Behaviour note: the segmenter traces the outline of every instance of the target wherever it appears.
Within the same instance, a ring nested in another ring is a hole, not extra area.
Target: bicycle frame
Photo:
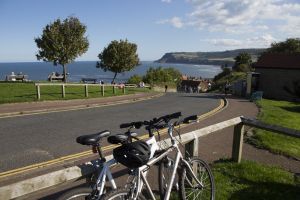
[[[103,193],[105,185],[106,179],[109,181],[113,189],[117,189],[116,183],[115,182],[112,176],[112,174],[109,167],[117,163],[118,162],[114,159],[112,159],[108,161],[103,162],[101,159],[97,159],[96,164],[94,164],[99,174],[97,178],[96,184],[93,185],[93,191],[97,190],[98,192],[99,190],[99,195],[98,193],[99,199]],[[100,161],[99,165],[97,162],[100,160]]]
[[[169,123],[168,133],[171,139],[172,145],[173,146],[168,147],[163,153],[149,160],[146,165],[143,166],[137,169],[137,188],[133,193],[133,199],[137,199],[138,195],[141,191],[144,183],[146,186],[147,190],[151,196],[152,200],[156,200],[154,195],[148,182],[146,178],[146,175],[149,168],[160,161],[161,160],[171,152],[176,150],[176,156],[174,165],[174,169],[173,169],[170,182],[169,182],[164,200],[169,200],[173,184],[176,174],[179,163],[182,163],[187,169],[191,176],[195,179],[197,184],[201,187],[203,187],[203,185],[194,174],[193,170],[187,161],[184,159],[182,154],[179,148],[177,142],[176,144],[175,139],[172,134],[173,132],[173,125]]]

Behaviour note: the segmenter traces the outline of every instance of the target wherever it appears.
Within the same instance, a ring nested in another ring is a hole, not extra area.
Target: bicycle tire
[[[92,188],[91,188],[87,186],[83,186],[81,187],[75,188],[65,193],[57,199],[60,200],[85,200],[87,196],[88,197],[92,192]]]
[[[113,200],[122,199],[128,200],[132,199],[128,197],[128,194],[130,190],[124,189],[116,189],[118,190],[113,190],[107,193],[103,196],[102,200]],[[138,200],[146,200],[146,198],[140,193],[137,199]]]
[[[165,157],[159,164],[159,174],[158,178],[159,188],[160,199],[163,200],[168,186],[168,184],[170,181],[174,167],[174,163],[175,163],[174,159],[173,159],[169,157]],[[173,185],[173,187],[175,187],[178,191],[178,179],[176,175]]]
[[[193,157],[189,162],[190,166],[196,170],[197,174],[195,174],[204,187],[202,189],[198,186],[191,187],[190,184],[194,184],[191,176],[187,175],[187,171],[186,167],[183,166],[179,176],[179,193],[180,197],[182,200],[189,199],[210,200],[214,200],[215,198],[215,185],[214,180],[211,169],[207,163],[201,159],[196,157]]]

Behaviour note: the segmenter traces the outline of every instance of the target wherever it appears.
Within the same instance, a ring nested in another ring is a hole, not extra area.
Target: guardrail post
[[[244,127],[243,123],[240,123],[236,125],[235,124],[234,129],[233,143],[232,150],[232,160],[235,162],[240,163],[241,161],[242,155],[243,139],[244,131]]]
[[[102,96],[104,96],[104,85],[102,85]]]
[[[65,98],[65,84],[62,84],[62,98]]]
[[[198,156],[198,138],[196,138],[194,139],[189,142],[185,144],[185,157],[191,157],[189,158],[196,156]]]
[[[40,100],[41,96],[40,89],[40,85],[37,84],[36,86],[37,94],[37,99]]]
[[[86,83],[85,88],[85,97],[88,97],[88,85]]]
[[[125,84],[123,87],[123,94],[127,93],[126,92],[125,89]]]

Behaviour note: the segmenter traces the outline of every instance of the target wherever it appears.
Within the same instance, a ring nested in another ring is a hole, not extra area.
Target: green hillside
[[[178,63],[195,64],[216,65],[222,65],[226,64],[230,66],[232,66],[234,62],[234,58],[239,54],[243,52],[249,53],[252,57],[252,60],[255,61],[260,54],[266,50],[264,49],[237,49],[235,50],[231,50],[216,52],[176,52],[166,53],[163,57],[156,61],[156,62],[163,63]]]

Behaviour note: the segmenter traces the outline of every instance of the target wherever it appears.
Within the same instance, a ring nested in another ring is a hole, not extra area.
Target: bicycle
[[[210,168],[206,162],[196,157],[185,159],[183,156],[177,143],[182,144],[173,135],[174,127],[183,123],[189,123],[190,120],[196,120],[197,116],[191,116],[179,121],[172,123],[171,120],[176,114],[173,115],[151,120],[150,122],[144,122],[144,124],[148,126],[149,129],[153,128],[160,129],[164,127],[168,127],[168,134],[172,145],[158,154],[148,161],[147,164],[135,169],[137,177],[129,189],[120,189],[106,193],[104,196],[104,200],[123,199],[146,199],[142,193],[142,188],[144,184],[151,199],[155,200],[155,197],[148,182],[145,174],[146,174],[150,167],[164,159],[172,152],[175,151],[176,155],[171,177],[164,195],[164,200],[169,200],[174,180],[177,170],[179,170],[179,194],[180,199],[204,199],[215,200],[215,190],[214,179]],[[181,117],[181,113],[177,113],[177,118]],[[180,134],[178,131],[179,137],[180,139]]]
[[[114,159],[107,161],[103,155],[100,143],[101,143],[101,139],[108,136],[107,141],[112,144],[118,144],[131,143],[135,140],[140,140],[137,137],[137,133],[133,132],[132,133],[132,129],[138,129],[142,126],[142,122],[133,122],[129,123],[124,123],[119,126],[123,129],[125,128],[129,129],[123,134],[118,134],[109,136],[110,132],[106,130],[96,134],[84,135],[77,137],[76,141],[80,144],[85,145],[92,146],[93,153],[98,153],[99,158],[92,162],[92,164],[96,172],[92,174],[90,186],[84,186],[73,189],[65,193],[59,197],[59,200],[84,199],[88,199],[92,200],[97,199],[102,199],[104,192],[106,179],[108,179],[113,190],[117,189],[117,187],[111,173],[110,168],[113,165],[117,164],[117,161]],[[155,135],[149,134],[149,138],[146,142],[151,146],[151,153],[150,157],[152,158],[156,150],[159,148],[155,139]],[[129,176],[128,180],[131,178]]]
[[[110,184],[112,189],[116,191],[117,187],[110,171],[110,167],[116,164],[118,162],[114,159],[112,159],[107,161],[103,155],[101,147],[101,142],[102,138],[107,137],[107,141],[112,144],[123,144],[128,142],[132,142],[132,139],[138,140],[137,133],[131,131],[132,128],[139,128],[141,124],[135,123],[127,127],[128,131],[123,134],[118,134],[109,136],[110,132],[106,130],[95,134],[85,135],[80,136],[76,138],[76,142],[83,145],[92,146],[93,153],[98,153],[99,158],[91,162],[95,170],[95,171],[90,178],[90,186],[82,186],[71,190],[67,192],[60,196],[58,200],[84,199],[88,199],[93,200],[102,198],[105,191],[105,184],[107,179]]]

